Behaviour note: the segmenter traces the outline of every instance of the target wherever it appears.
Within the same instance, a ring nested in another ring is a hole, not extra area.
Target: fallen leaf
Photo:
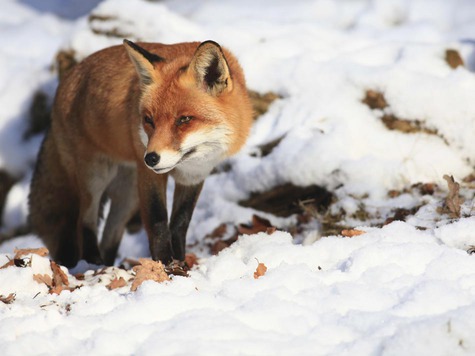
[[[85,275],[82,273],[78,273],[74,274],[74,276],[77,280],[84,281],[85,279]]]
[[[46,274],[34,274],[33,276],[33,280],[40,284],[43,283],[47,285],[50,290],[53,286],[53,281],[50,275]]]
[[[449,192],[445,202],[447,208],[453,218],[459,218],[460,216],[461,205],[463,201],[459,194],[460,187],[459,183],[455,182],[453,176],[443,175],[443,179],[447,181],[448,187]]]
[[[15,293],[12,293],[5,297],[2,295],[0,295],[0,301],[4,303],[5,304],[10,304],[14,302],[16,295]]]
[[[63,290],[72,291],[79,287],[77,287],[73,288],[69,287],[69,281],[67,276],[62,270],[60,266],[53,261],[50,261],[50,265],[53,273],[52,280],[52,285],[49,291],[50,294],[60,294]]]
[[[395,221],[406,221],[407,217],[413,215],[419,210],[420,206],[416,206],[416,207],[410,209],[400,208],[395,209],[392,216],[390,216],[384,221],[383,225],[386,225],[391,223]]]
[[[277,229],[276,227],[272,226],[273,227],[269,227],[266,229],[266,233],[270,235],[274,233]]]
[[[6,267],[14,266],[14,260],[10,260],[2,266],[1,265],[0,269],[8,268]]]
[[[437,186],[435,183],[424,183],[426,184],[421,184],[421,186],[419,188],[421,194],[424,195],[433,195]]]
[[[345,237],[352,237],[364,234],[366,233],[365,231],[354,229],[346,229],[341,231],[341,235]]]
[[[184,261],[174,260],[164,267],[164,269],[167,274],[167,275],[182,276],[188,277],[188,269]]]
[[[475,182],[475,173],[472,173],[467,176],[463,178],[463,182],[466,183],[471,183]]]
[[[185,262],[186,266],[190,269],[194,266],[198,264],[198,260],[196,255],[193,253],[187,253],[185,256]]]
[[[226,248],[230,246],[230,245],[227,241],[219,240],[218,239],[211,247],[211,253],[214,255],[216,255],[221,251]]]
[[[381,110],[389,106],[385,98],[383,93],[373,90],[367,90],[365,96],[365,98],[361,101],[365,104],[372,109],[379,109]]]
[[[67,286],[69,285],[69,281],[67,276],[62,270],[59,265],[54,262],[55,261],[50,261],[50,265],[53,272],[53,282],[54,286],[63,286],[61,285]]]
[[[265,274],[267,270],[267,267],[262,263],[258,262],[258,265],[255,272],[254,273],[254,278],[257,279]]]
[[[210,238],[214,239],[217,238],[221,238],[226,234],[227,230],[227,225],[223,223],[217,227],[209,234],[204,237],[206,238]]]
[[[152,280],[159,283],[170,280],[167,274],[163,265],[160,261],[157,262],[150,259],[139,258],[140,265],[133,267],[133,271],[137,272],[131,287],[131,291],[136,291],[139,286],[146,280]]]
[[[464,62],[458,51],[453,49],[447,49],[445,52],[445,59],[448,65],[453,69],[457,68],[459,66],[464,66]]]
[[[269,220],[261,217],[257,215],[253,215],[252,217],[252,221],[251,225],[239,224],[238,229],[239,234],[249,234],[247,235],[255,234],[261,232],[265,232],[270,228],[275,228],[270,222]]]
[[[30,254],[35,254],[40,256],[43,257],[47,256],[49,253],[48,249],[44,247],[40,248],[28,249],[14,249],[14,253],[15,253],[14,259],[19,259],[23,256]]]
[[[211,247],[211,253],[214,255],[218,254],[221,251],[226,248],[230,246],[237,241],[238,237],[238,235],[237,234],[225,240],[217,240]]]
[[[95,276],[107,274],[108,270],[107,272],[108,267],[104,267],[98,270],[94,271],[93,276]]]
[[[126,286],[127,283],[123,277],[117,278],[117,277],[110,281],[110,282],[106,287],[110,290],[116,289],[119,288]]]

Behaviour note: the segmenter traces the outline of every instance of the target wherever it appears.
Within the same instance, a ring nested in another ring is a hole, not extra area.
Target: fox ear
[[[217,96],[227,90],[228,91],[232,90],[232,81],[227,61],[221,48],[215,41],[205,41],[199,45],[191,61],[189,68],[193,73],[196,81],[199,86],[203,88],[213,96]]]
[[[154,64],[158,62],[162,62],[165,60],[157,55],[156,55],[147,51],[133,42],[126,39],[124,39],[123,43],[126,49],[128,54],[134,65],[139,76],[140,80],[143,85],[147,85],[151,84],[154,80],[153,76],[154,70]]]

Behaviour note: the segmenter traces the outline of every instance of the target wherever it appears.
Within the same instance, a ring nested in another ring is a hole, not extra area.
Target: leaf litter
[[[305,230],[305,225],[320,221],[322,225],[328,229],[333,226],[333,236],[340,236],[348,238],[364,235],[365,231],[356,228],[364,219],[368,226],[380,227],[397,220],[406,221],[417,217],[419,210],[430,204],[438,204],[438,219],[442,221],[448,217],[455,219],[467,214],[468,205],[463,203],[473,190],[471,185],[474,179],[464,179],[460,183],[456,182],[452,176],[444,175],[447,185],[446,191],[433,182],[414,184],[410,187],[399,190],[388,191],[388,198],[396,200],[405,194],[409,194],[414,197],[419,197],[420,203],[412,207],[396,207],[384,213],[380,211],[376,214],[370,208],[367,197],[355,198],[359,205],[360,212],[348,213],[338,207],[340,201],[336,198],[325,213],[305,211],[296,215],[297,227],[281,226],[276,227],[267,219],[256,214],[252,215],[251,223],[234,226],[230,224],[221,224],[211,233],[205,237],[204,241],[210,248],[211,252],[215,254],[234,243],[240,234],[254,234],[263,232],[270,235],[278,228],[300,233]],[[133,292],[137,290],[144,281],[151,281],[162,283],[172,280],[174,276],[187,276],[188,271],[198,264],[198,257],[192,253],[188,253],[184,262],[173,261],[169,266],[144,257],[137,260],[125,259],[120,267],[106,267],[93,271],[71,275],[66,274],[56,262],[49,260],[51,273],[39,273],[33,275],[33,280],[40,284],[47,285],[48,293],[57,295],[66,290],[71,292],[85,285],[103,284],[110,291],[117,290],[129,286],[129,290]],[[0,268],[30,268],[33,255],[45,259],[49,252],[45,247],[37,249],[15,249],[12,258]],[[267,266],[259,261],[253,276],[256,280],[266,274]],[[16,293],[11,293],[0,297],[0,301],[5,304],[15,303]],[[473,253],[473,246],[469,246],[468,253]],[[424,229],[424,225],[416,228]],[[334,214],[339,209],[341,213]]]

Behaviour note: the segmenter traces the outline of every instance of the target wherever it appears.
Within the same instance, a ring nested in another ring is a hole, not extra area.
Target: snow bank
[[[109,291],[104,287],[111,277],[102,274],[103,283],[76,282],[85,286],[72,292],[51,295],[30,277],[49,264],[46,258],[34,256],[36,264],[29,268],[10,267],[0,271],[2,281],[1,294],[18,293],[14,304],[0,306],[9,317],[2,320],[0,328],[0,341],[8,354],[74,353],[78,350],[94,354],[175,354],[192,353],[197,355],[226,353],[251,355],[260,354],[404,354],[410,351],[419,355],[468,354],[475,351],[475,344],[470,336],[475,330],[475,323],[471,317],[475,312],[475,283],[473,277],[475,260],[465,252],[440,244],[432,232],[419,231],[406,223],[393,223],[381,229],[373,229],[362,235],[348,239],[333,237],[322,239],[307,247],[293,244],[291,236],[284,232],[243,236],[229,248],[205,261],[187,277],[174,277],[170,283],[145,282],[134,294],[128,286]],[[259,261],[267,266],[267,272],[257,280],[252,276]],[[464,235],[464,221],[452,225],[453,236]],[[115,268],[109,274],[118,275]]]

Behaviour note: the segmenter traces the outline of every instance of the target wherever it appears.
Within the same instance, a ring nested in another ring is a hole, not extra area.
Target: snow
[[[466,252],[475,246],[474,183],[461,183],[462,213],[458,219],[441,210],[447,192],[443,174],[453,175],[458,182],[474,171],[475,158],[475,46],[475,4],[470,0],[397,0],[197,1],[93,0],[67,6],[59,1],[4,0],[0,16],[0,167],[18,179],[8,196],[2,219],[2,231],[11,231],[27,222],[29,182],[42,135],[25,138],[33,94],[40,89],[52,100],[57,83],[53,62],[58,49],[73,49],[78,58],[122,41],[122,35],[130,39],[171,43],[181,41],[214,39],[236,53],[244,70],[249,87],[260,92],[273,91],[281,96],[257,122],[243,151],[226,162],[232,169],[208,177],[188,232],[189,249],[201,259],[188,277],[175,276],[167,283],[146,282],[133,293],[129,285],[111,291],[106,287],[114,277],[133,278],[132,272],[115,267],[95,275],[99,267],[82,263],[67,273],[71,284],[81,288],[50,295],[46,286],[33,280],[35,274],[53,274],[47,257],[30,255],[31,266],[0,268],[0,296],[16,295],[12,304],[0,303],[0,343],[4,355],[76,354],[111,355],[133,354],[254,355],[266,354],[285,355],[467,355],[475,353],[475,258]],[[255,213],[266,217],[282,231],[296,223],[296,217],[281,218],[239,206],[237,201],[288,181],[298,185],[320,184],[334,193],[336,199],[329,209],[330,218],[341,215],[340,223],[366,232],[348,239],[338,235],[320,237],[325,214],[294,237],[283,231],[240,236],[237,242],[211,257],[204,237],[223,222],[229,226],[249,222]],[[125,235],[117,259],[148,256],[147,238],[143,232]],[[419,122],[434,133],[389,131],[380,119],[384,114]],[[15,248],[41,247],[41,240],[29,234],[0,244],[0,265],[9,261]],[[389,107],[373,110],[361,102],[367,89],[382,91]],[[445,61],[445,50],[457,49],[466,66],[451,69]],[[256,146],[284,136],[281,142],[269,155],[261,157]],[[416,210],[404,221],[386,221],[396,209]],[[435,183],[438,190],[432,195],[419,191],[415,183]],[[253,275],[259,262],[268,266],[265,275],[256,280]],[[96,18],[88,22],[87,13],[91,8]],[[84,281],[73,276],[84,272]],[[117,37],[100,34],[117,32]],[[363,209],[366,217],[357,214]]]

